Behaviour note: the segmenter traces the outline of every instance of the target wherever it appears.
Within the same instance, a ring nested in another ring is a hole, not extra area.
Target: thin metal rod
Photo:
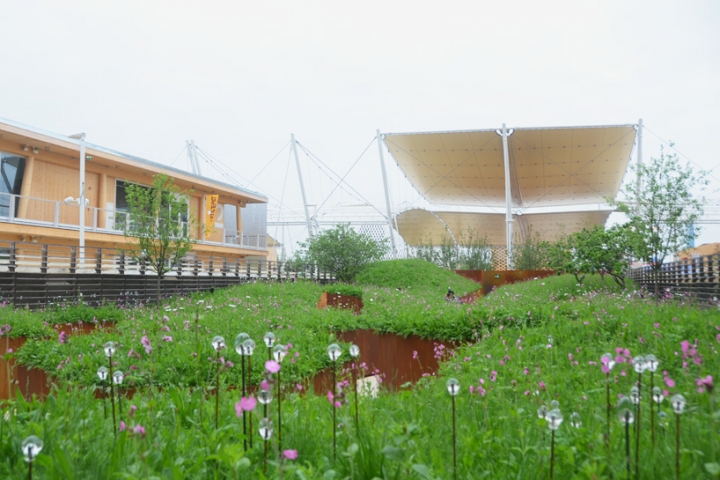
[[[551,430],[551,454],[550,475],[550,480],[554,479],[553,478],[554,472],[554,444],[555,430]]]
[[[680,479],[680,415],[676,413],[676,479]]]
[[[336,427],[337,429],[336,412],[335,400],[336,394],[336,379],[335,362],[333,362],[332,371],[332,383],[333,399],[332,403],[333,415],[333,460],[336,461]]]
[[[643,164],[642,153],[642,140],[643,120],[640,118],[637,127],[637,161],[636,165],[638,174],[636,180],[637,184],[636,187],[637,191],[636,197],[638,200],[636,207],[636,213],[639,213],[640,205],[639,199],[641,198],[642,190],[642,178],[640,174],[640,168]]]
[[[397,258],[397,250],[393,233],[392,218],[392,213],[388,186],[386,169],[384,160],[384,156],[382,144],[382,136],[379,130],[376,130],[379,153],[384,190],[387,214],[387,220],[389,231],[393,258]]]
[[[109,357],[109,373],[110,377],[111,399],[111,404],[113,419],[113,429],[116,436],[117,430],[115,410],[114,393],[114,382],[112,381],[113,377],[113,372],[112,357]]]
[[[245,361],[245,357],[243,354],[241,357],[241,372],[242,382],[241,401],[246,395],[246,382]],[[247,436],[247,412],[243,409],[242,416],[243,414],[243,424],[244,446],[244,451],[247,451],[248,447]]]
[[[120,416],[122,417],[123,413],[122,412],[121,390],[121,384],[118,384],[117,390],[118,404],[118,411]]]
[[[254,435],[253,424],[253,415],[251,414],[247,416],[249,416],[249,445],[251,450],[253,447],[253,439]],[[251,380],[251,356],[248,356],[248,364],[247,383],[250,384]]]
[[[625,425],[626,447],[626,456],[627,472],[627,476],[628,480],[631,478],[631,458],[630,445],[629,422],[629,418],[630,412],[626,410],[625,415]]]
[[[105,382],[103,379],[101,382],[102,393],[104,412],[104,418],[107,419],[107,412],[106,397],[105,386]]]
[[[639,449],[641,433],[641,413],[642,397],[641,393],[642,381],[642,373],[638,373],[638,393],[637,418],[636,427],[635,460],[635,477],[639,479]]]
[[[609,374],[609,370],[606,374],[606,420],[607,418],[606,426],[606,430],[605,437],[606,447],[608,450],[608,456],[609,452],[610,424],[611,410],[610,403],[610,389]]]
[[[220,387],[219,382],[219,357],[220,353],[218,349],[216,352],[216,402],[215,429],[217,430],[219,426],[219,391]]]
[[[654,372],[651,372],[650,392],[649,397],[650,401],[651,427],[651,431],[652,447],[654,450],[655,440],[655,431],[654,424],[655,426],[654,413],[654,404],[653,406],[654,401],[653,397],[654,393],[653,394],[654,386]]]
[[[86,187],[85,169],[86,157],[86,147],[83,134],[83,137],[80,141],[80,186],[79,209],[79,244],[80,250],[79,254],[80,258],[80,264],[81,268],[84,268],[85,241],[85,201],[86,197],[85,193]]]
[[[452,412],[452,420],[453,442],[453,470],[454,478],[457,479],[457,467],[456,444],[456,415],[455,396],[451,394]]]
[[[353,376],[354,400],[355,406],[355,410],[356,430],[359,430],[359,423],[358,404],[357,381],[357,359],[353,364],[352,374]]]
[[[277,401],[278,407],[278,449],[282,452],[282,437],[281,404],[281,383],[280,370],[278,370],[277,375],[277,397],[278,403]]]

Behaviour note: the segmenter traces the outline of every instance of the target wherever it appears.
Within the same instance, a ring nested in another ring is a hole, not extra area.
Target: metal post
[[[386,204],[388,225],[393,258],[397,258],[397,251],[393,231],[391,207],[387,179],[382,143],[382,136],[378,128],[376,132],[379,151],[384,190]]]
[[[637,143],[638,147],[637,152],[637,177],[636,196],[637,200],[636,209],[636,213],[639,213],[640,208],[640,204],[639,200],[641,197],[642,185],[642,181],[641,177],[640,170],[643,164],[642,157],[642,136],[643,120],[639,118],[639,122],[637,128]]]
[[[512,204],[512,200],[511,183],[509,158],[507,137],[509,135],[505,125],[503,122],[501,134],[503,145],[503,152],[505,175],[506,219],[506,247],[507,251],[506,256],[507,270],[514,270],[514,263],[512,250],[513,248],[513,227]]]
[[[80,268],[82,269],[84,265],[85,237],[85,202],[86,198],[85,193],[85,167],[86,157],[85,134],[82,134],[80,140],[80,185],[79,208],[79,244],[80,250],[79,254],[80,262]]]
[[[297,153],[296,142],[294,135],[295,134],[291,134],[291,140],[292,148],[295,158],[296,166],[298,173],[299,180],[306,218],[308,233],[311,238],[313,234],[312,228],[306,196],[301,170],[299,162],[299,158]]]

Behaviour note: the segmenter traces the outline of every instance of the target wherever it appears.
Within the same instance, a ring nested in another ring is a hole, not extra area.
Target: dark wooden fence
[[[103,302],[122,303],[144,303],[156,300],[158,292],[157,275],[141,262],[134,262],[122,250],[87,247],[81,253],[77,247],[41,244],[6,242],[0,245],[0,301],[18,306],[34,308],[60,302],[74,301],[80,298],[87,304],[96,305]],[[334,279],[332,273],[315,265],[301,265],[270,261],[260,258],[228,258],[218,255],[190,253],[160,280],[160,297],[189,293],[257,281],[293,281],[305,279],[326,283]]]
[[[720,297],[720,253],[676,262],[664,263],[656,276],[650,266],[631,269],[627,276],[653,293],[656,283],[663,296],[690,295],[704,301],[717,301]]]

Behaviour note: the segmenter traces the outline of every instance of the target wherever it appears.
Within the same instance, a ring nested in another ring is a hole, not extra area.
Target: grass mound
[[[369,265],[357,276],[356,283],[363,285],[368,285],[406,290],[407,289],[419,289],[446,292],[448,285],[459,295],[477,290],[480,286],[474,282],[425,260],[417,259],[400,259],[379,262]]]

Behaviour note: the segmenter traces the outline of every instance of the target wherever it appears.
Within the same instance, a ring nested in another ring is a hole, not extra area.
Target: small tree
[[[515,246],[513,251],[514,259],[514,266],[516,270],[539,270],[548,267],[548,254],[549,242],[541,240],[539,233],[530,231],[522,243]]]
[[[443,268],[453,270],[456,268],[458,260],[458,249],[456,244],[452,237],[447,234],[443,234],[440,245],[439,246],[437,260],[437,264]]]
[[[364,266],[382,259],[389,249],[386,241],[378,242],[367,235],[358,233],[347,224],[341,224],[335,228],[323,231],[299,245],[304,249],[302,257],[311,262],[316,263],[320,266],[332,270],[335,274],[337,279],[342,282],[351,282]]]
[[[481,236],[475,229],[469,228],[461,238],[462,249],[459,261],[464,269],[473,270],[492,270],[492,251],[486,236]]]
[[[627,215],[630,221],[628,237],[634,256],[650,264],[653,273],[656,298],[658,294],[658,275],[666,257],[683,249],[690,238],[696,238],[698,232],[696,228],[691,234],[689,226],[694,225],[702,214],[704,198],[693,195],[701,192],[707,183],[704,172],[695,175],[691,167],[680,165],[676,154],[666,154],[662,148],[660,158],[651,158],[650,163],[633,167],[639,179],[639,189],[637,184],[628,184],[624,190],[626,201],[616,202],[619,210]]]
[[[161,280],[192,248],[194,241],[190,233],[194,224],[188,210],[188,206],[179,189],[167,175],[159,174],[154,177],[152,186],[148,187],[129,183],[126,188],[126,198],[129,209],[129,221],[125,227],[125,237],[130,246],[127,251],[135,261],[143,262],[157,274],[157,301],[160,302],[160,290]]]

